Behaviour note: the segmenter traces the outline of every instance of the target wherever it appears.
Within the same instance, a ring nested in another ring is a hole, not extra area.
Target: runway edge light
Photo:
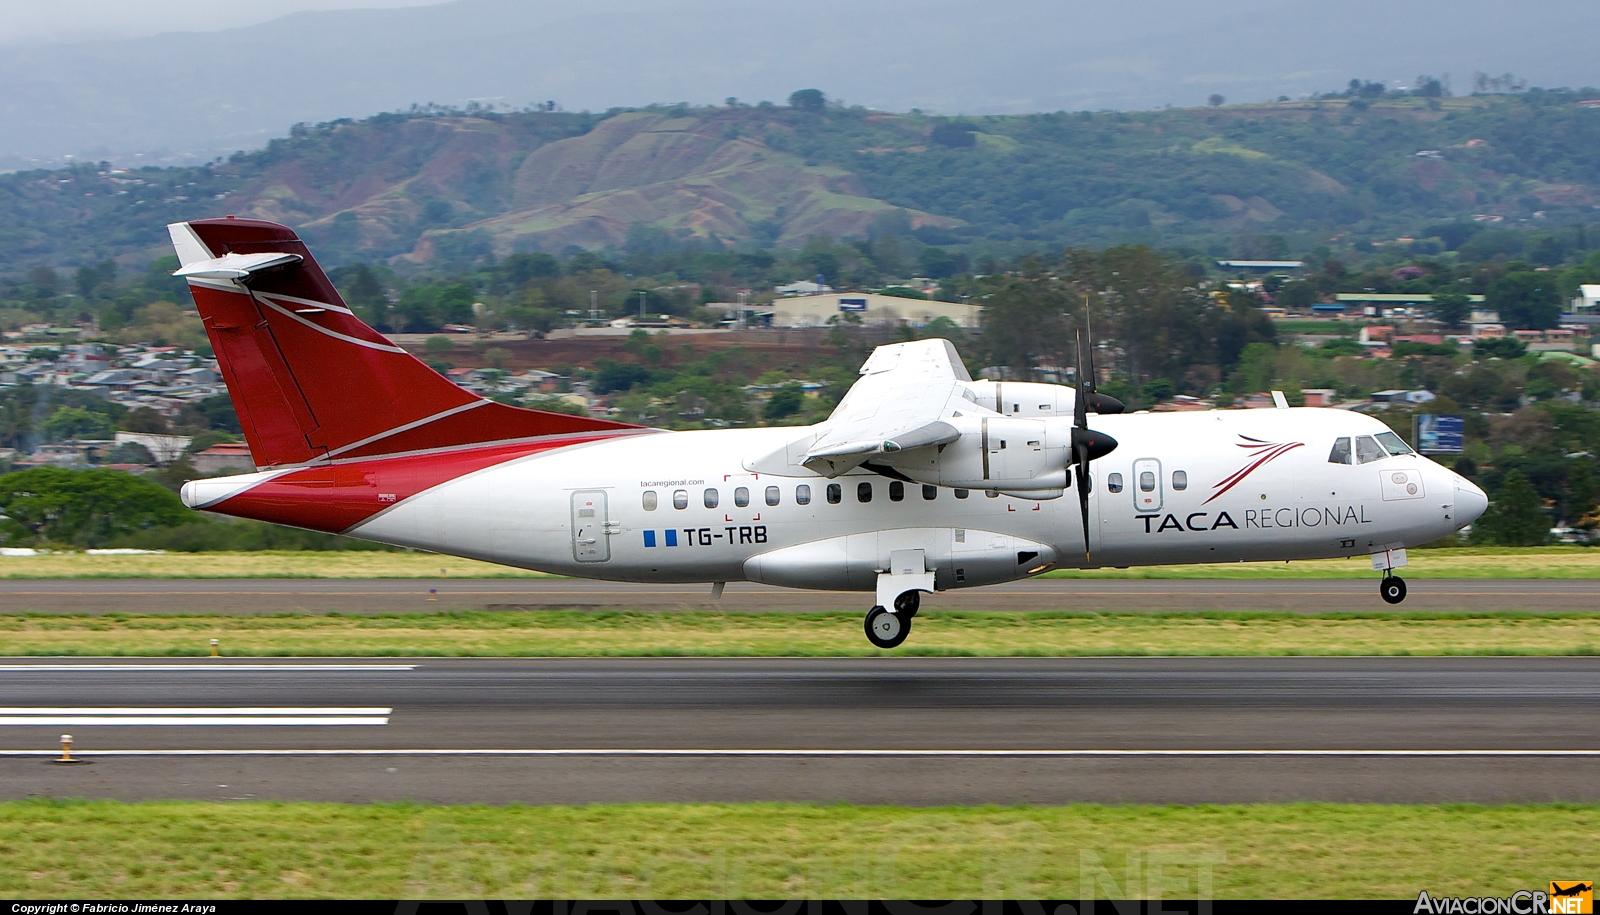
[[[59,764],[74,764],[81,761],[71,756],[71,748],[73,741],[71,734],[62,734],[60,739],[61,743],[62,755],[52,761]]]
[[[210,641],[210,655],[213,657],[219,657],[219,647],[220,641],[216,638],[212,638]]]

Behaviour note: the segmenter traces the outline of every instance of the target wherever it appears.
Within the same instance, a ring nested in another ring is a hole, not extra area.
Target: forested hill
[[[409,256],[417,261],[681,241],[797,247],[812,235],[912,234],[928,244],[1002,250],[1133,241],[1239,254],[1238,239],[1271,234],[1293,247],[1424,235],[1427,227],[1476,216],[1501,217],[1503,227],[1581,224],[1593,219],[1600,204],[1600,109],[1579,104],[1600,92],[1538,91],[1457,98],[1335,97],[1247,106],[951,119],[826,106],[657,107],[600,114],[425,110],[301,128],[265,148],[207,166],[115,172],[95,166],[0,175],[0,272],[12,273],[42,264],[67,267],[119,257],[131,265],[165,252],[165,222],[231,213],[269,218],[300,227],[330,262]]]

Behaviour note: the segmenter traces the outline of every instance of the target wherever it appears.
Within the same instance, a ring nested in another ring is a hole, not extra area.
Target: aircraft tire
[[[879,649],[893,649],[902,644],[908,636],[911,628],[911,619],[889,611],[880,606],[874,606],[866,615],[864,628],[869,642]]]
[[[917,615],[920,605],[920,591],[907,591],[895,598],[894,605],[896,613],[908,621]]]
[[[1402,577],[1392,576],[1381,580],[1380,585],[1380,593],[1384,601],[1390,604],[1399,604],[1405,599],[1407,591],[1406,585]]]

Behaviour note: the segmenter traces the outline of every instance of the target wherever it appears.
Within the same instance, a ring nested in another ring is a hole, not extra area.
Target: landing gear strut
[[[909,621],[917,614],[920,604],[920,591],[908,591],[899,595],[894,602],[895,612]]]
[[[1380,593],[1383,600],[1390,604],[1399,604],[1405,599],[1407,591],[1406,585],[1403,579],[1386,572],[1380,583]]]
[[[909,634],[916,604],[913,602],[913,614],[893,613],[881,606],[874,606],[867,614],[865,620],[865,630],[868,640],[876,647],[882,649],[893,649],[902,644]],[[902,601],[896,600],[897,605]]]

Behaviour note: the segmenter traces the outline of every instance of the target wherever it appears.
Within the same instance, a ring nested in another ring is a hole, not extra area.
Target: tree
[[[69,543],[93,547],[117,536],[155,527],[174,526],[193,519],[176,495],[156,483],[123,472],[104,469],[81,470],[41,467],[0,476],[0,538],[9,543]]]
[[[1207,104],[1212,107],[1219,107],[1223,105],[1226,100],[1224,96],[1220,94],[1213,94],[1208,97]]]
[[[1474,342],[1473,353],[1476,358],[1488,358],[1515,359],[1520,357],[1526,353],[1526,345],[1514,337],[1480,338]]]
[[[1499,490],[1495,493],[1488,510],[1474,524],[1472,538],[1475,543],[1486,543],[1505,546],[1528,546],[1541,545],[1548,539],[1550,524],[1537,491],[1520,470],[1514,469],[1507,473]]]
[[[1486,305],[1499,312],[1502,321],[1519,329],[1549,329],[1559,322],[1561,303],[1555,276],[1529,271],[1519,271],[1507,274],[1491,284],[1486,293]]]
[[[424,342],[424,350],[427,355],[437,358],[453,354],[456,345],[450,338],[443,336],[430,336]]]
[[[970,126],[959,122],[941,122],[935,126],[930,133],[931,141],[940,145],[951,148],[974,147],[976,142],[974,129]]]
[[[1470,315],[1471,309],[1470,297],[1466,294],[1458,291],[1447,291],[1433,294],[1430,310],[1432,317],[1451,329],[1460,327]]]
[[[764,418],[770,421],[776,421],[800,413],[804,403],[804,392],[799,384],[790,384],[784,386],[772,395],[763,412]]]
[[[48,416],[41,425],[41,430],[50,441],[60,441],[70,439],[80,439],[103,440],[111,437],[114,430],[110,418],[105,414],[74,406],[63,406]]]
[[[788,102],[791,107],[798,110],[810,112],[820,112],[826,107],[826,97],[819,89],[802,89],[794,92],[789,96]]]
[[[1285,283],[1277,292],[1275,298],[1277,304],[1286,309],[1309,309],[1318,301],[1317,291],[1314,285],[1301,279]]]
[[[129,412],[118,425],[122,431],[140,433],[167,434],[171,432],[170,427],[165,417],[148,407],[141,407]]]

